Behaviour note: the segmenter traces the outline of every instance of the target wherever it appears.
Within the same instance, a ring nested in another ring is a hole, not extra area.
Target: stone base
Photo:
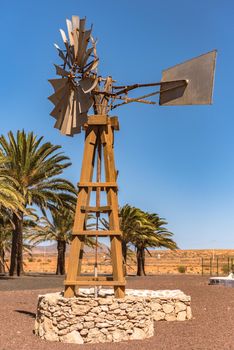
[[[143,339],[153,336],[154,332],[153,320],[183,320],[191,318],[190,298],[180,291],[156,291],[134,290],[126,290],[126,297],[121,299],[116,299],[113,294],[113,290],[100,289],[98,298],[94,298],[94,291],[92,287],[90,289],[80,289],[78,296],[71,298],[64,298],[62,293],[52,293],[39,296],[35,326],[35,334],[46,340],[80,344],[87,343],[92,343],[117,342],[126,340]]]

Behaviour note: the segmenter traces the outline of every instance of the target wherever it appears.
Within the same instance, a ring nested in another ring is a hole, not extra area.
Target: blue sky
[[[181,248],[234,248],[234,117],[232,109],[233,100],[234,24],[233,18],[234,2],[230,0],[189,0],[144,0],[95,1],[51,0],[44,1],[13,0],[1,1],[0,10],[1,50],[0,62],[1,70],[0,97],[1,101],[1,133],[5,134],[9,131],[24,128],[27,132],[32,130],[39,136],[44,135],[46,140],[62,145],[64,151],[71,159],[73,164],[66,172],[66,176],[75,183],[79,180],[79,175],[82,156],[84,134],[70,138],[62,136],[53,127],[54,119],[49,116],[52,106],[47,97],[53,92],[47,80],[56,76],[52,63],[59,63],[53,43],[62,44],[58,28],[65,28],[65,19],[74,15],[87,16],[88,23],[94,25],[94,36],[98,38],[98,54],[100,58],[100,75],[111,75],[121,84],[139,83],[160,81],[162,70],[193,57],[214,49],[218,49],[213,105],[209,106],[164,107],[130,104],[117,110],[121,127],[115,138],[116,161],[119,172],[119,199],[120,205],[127,203],[158,214],[168,220],[168,227],[175,235],[175,239]]]

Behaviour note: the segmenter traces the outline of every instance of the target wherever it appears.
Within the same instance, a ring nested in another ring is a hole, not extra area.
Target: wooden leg
[[[81,242],[81,237],[84,239],[82,236],[74,236],[73,240],[72,240],[68,266],[67,279],[69,281],[73,281],[76,279],[78,267],[79,260],[81,248],[82,240]],[[73,297],[75,292],[75,286],[71,286],[67,285],[69,286],[65,286],[65,291],[64,296],[67,297]]]
[[[124,279],[123,271],[122,254],[122,249],[121,240],[117,237],[112,237],[111,240],[111,254],[113,270],[113,276],[114,280],[121,281],[125,280]],[[115,297],[118,298],[123,298],[125,295],[125,286],[114,286]]]
[[[102,138],[105,140],[104,147],[104,159],[105,165],[106,181],[116,181],[116,174],[114,158],[113,143],[113,130],[109,124]],[[111,239],[111,255],[113,270],[113,280],[123,282],[124,280],[123,268],[122,249],[121,239],[114,235]],[[107,204],[113,208],[109,215],[109,220],[110,230],[119,230],[118,204],[117,191],[111,187],[107,191]],[[121,298],[125,296],[125,287],[116,285],[114,288],[116,297]]]
[[[87,131],[86,136],[84,152],[80,180],[82,182],[88,182],[92,180],[93,174],[95,151],[97,137],[96,134],[96,130],[97,129],[93,128]],[[66,282],[73,281],[73,282],[77,279],[77,275],[79,275],[81,270],[82,256],[79,256],[82,252],[84,245],[85,236],[74,236],[73,240],[72,240],[67,273]],[[81,210],[81,206],[87,206],[89,202],[90,195],[90,191],[85,188],[81,188],[78,193],[76,210],[74,224],[73,228],[73,232],[76,233],[84,230],[86,215],[86,213]],[[67,284],[65,288],[64,297],[73,297],[75,292],[75,286]]]

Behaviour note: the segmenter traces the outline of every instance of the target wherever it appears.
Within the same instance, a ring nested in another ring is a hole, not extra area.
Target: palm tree
[[[51,213],[51,220],[49,220],[47,216],[42,217],[38,226],[34,228],[34,235],[32,235],[31,241],[37,244],[42,242],[49,241],[57,241],[57,260],[56,275],[65,275],[65,260],[66,246],[69,241],[70,243],[72,229],[74,220],[74,210],[62,206],[57,210],[53,210]]]
[[[0,272],[1,274],[5,273],[5,262],[6,264],[5,257],[6,253],[9,253],[10,251],[11,243],[11,239],[12,225],[10,221],[9,216],[6,212],[1,212],[0,217]]]
[[[127,204],[126,205],[121,208],[120,208],[119,212],[120,224],[120,229],[122,232],[122,247],[123,259],[124,273],[126,276],[127,270],[127,259],[129,247],[135,240],[135,236],[137,236],[140,228],[141,228],[146,225],[147,225],[147,221],[145,219],[144,213],[138,208],[133,207]]]
[[[127,262],[128,252],[131,251],[130,246],[134,244],[141,233],[143,229],[148,230],[153,228],[151,223],[149,223],[144,212],[138,208],[131,206],[127,204],[120,208],[119,211],[120,225],[120,229],[122,233],[122,246],[123,262],[124,276],[127,272]],[[101,222],[105,229],[109,230],[109,224],[107,220],[101,218]]]
[[[138,232],[139,234],[135,236],[132,242],[136,247],[137,267],[137,275],[139,276],[146,275],[145,270],[145,250],[150,254],[148,248],[163,247],[170,249],[178,249],[177,244],[172,239],[173,234],[167,230],[164,225],[168,224],[164,219],[160,218],[157,213],[150,214],[145,211],[144,215],[149,224],[148,228],[142,227]]]
[[[176,244],[172,239],[173,234],[165,228],[167,222],[154,213],[152,214],[145,212],[138,208],[126,204],[126,205],[119,209],[120,225],[120,229],[122,232],[122,247],[123,257],[124,273],[126,276],[126,267],[128,251],[131,246],[135,246],[136,250],[137,270],[137,275],[140,276],[145,275],[145,250],[150,254],[148,248],[163,247],[170,249],[176,249],[178,248]],[[108,230],[109,228],[108,220],[100,219],[104,229]]]
[[[47,241],[57,241],[57,260],[56,275],[65,275],[65,257],[67,244],[69,244],[71,240],[72,236],[72,230],[74,221],[75,209],[74,200],[73,205],[69,208],[62,206],[60,206],[56,209],[51,210],[51,220],[46,216],[42,217],[39,221],[39,225],[35,226],[32,232],[31,238],[30,242],[36,243],[36,244]],[[92,237],[87,237],[85,243],[89,246],[94,246],[94,241]]]
[[[72,194],[75,194],[74,186],[68,181],[59,177],[62,173],[64,169],[70,166],[69,158],[65,157],[62,152],[56,152],[62,147],[57,145],[53,145],[49,142],[42,143],[43,137],[39,138],[31,132],[27,134],[23,131],[18,131],[15,138],[11,130],[8,134],[8,140],[2,135],[0,138],[0,175],[14,179],[13,187],[19,192],[23,198],[23,209],[19,209],[17,213],[13,213],[13,218],[14,228],[12,236],[12,243],[10,269],[10,276],[14,275],[16,269],[18,277],[21,274],[23,258],[22,254],[23,240],[23,229],[24,211],[30,205],[37,205],[44,214],[47,208],[51,209],[69,200]]]
[[[9,210],[16,212],[19,210],[23,210],[23,198],[21,194],[17,189],[16,186],[19,184],[11,177],[0,173],[0,212],[5,212]],[[1,158],[0,156],[0,160],[1,162]],[[1,166],[0,164],[0,168],[1,170]]]
[[[0,273],[5,273],[5,267],[6,263],[5,259],[6,253],[10,253],[11,249],[11,245],[12,231],[14,228],[14,224],[12,220],[13,212],[7,209],[0,212]],[[23,225],[24,227],[24,233],[26,230],[30,233],[24,237],[25,239],[23,243],[23,249],[26,253],[31,254],[32,247],[34,246],[28,243],[31,237],[31,228],[36,226],[35,220],[38,220],[37,216],[32,208],[28,208],[26,213],[24,213],[28,215],[24,219]],[[7,266],[7,267],[9,271],[9,267]]]

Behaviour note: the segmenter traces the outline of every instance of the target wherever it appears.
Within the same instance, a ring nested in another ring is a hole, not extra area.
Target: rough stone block
[[[186,320],[187,313],[185,312],[187,311],[180,311],[177,315],[177,319],[178,321],[182,321]]]
[[[60,338],[60,342],[62,340],[64,342],[68,343],[83,344],[84,342],[82,337],[79,332],[74,330],[74,331],[71,332],[67,334]]]

